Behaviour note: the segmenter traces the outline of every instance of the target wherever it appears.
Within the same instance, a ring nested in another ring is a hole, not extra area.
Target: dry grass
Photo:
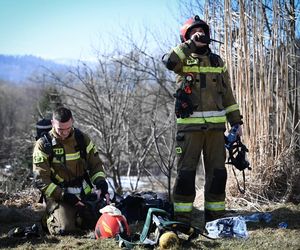
[[[270,223],[249,223],[247,224],[250,235],[249,239],[245,240],[229,239],[209,240],[203,237],[201,237],[191,242],[181,242],[180,249],[281,249],[300,249],[300,205],[288,204],[270,204],[262,206],[258,204],[250,204],[239,198],[235,199],[228,199],[230,207],[238,211],[238,214],[244,214],[259,210],[260,211],[267,211],[271,213],[273,218]],[[114,239],[102,240],[94,240],[92,231],[82,236],[71,236],[57,237],[43,234],[41,238],[29,240],[23,239],[7,238],[7,232],[12,228],[23,225],[31,225],[34,223],[39,223],[39,218],[41,214],[41,207],[31,200],[36,196],[34,190],[30,190],[27,197],[24,192],[22,193],[23,199],[18,198],[15,196],[6,197],[6,202],[1,198],[0,213],[0,219],[1,223],[0,234],[0,248],[3,249],[82,249],[120,249]],[[194,224],[199,227],[203,227],[203,210],[200,202],[199,207],[193,211]],[[283,221],[288,223],[288,229],[279,229],[278,224]],[[134,249],[144,249],[139,246]],[[201,191],[197,196],[201,198]]]

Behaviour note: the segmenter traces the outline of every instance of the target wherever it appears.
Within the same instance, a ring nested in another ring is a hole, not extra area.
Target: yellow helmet
[[[167,231],[160,236],[159,241],[159,245],[160,249],[166,249],[175,248],[179,247],[179,239],[177,235],[177,234],[172,231]]]

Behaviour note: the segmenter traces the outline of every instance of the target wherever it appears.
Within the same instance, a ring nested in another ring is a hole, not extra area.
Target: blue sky
[[[51,59],[59,59],[63,58],[78,59],[85,59],[92,56],[92,47],[96,48],[100,41],[107,41],[113,36],[120,36],[127,28],[134,31],[135,39],[140,36],[140,32],[143,27],[148,27],[153,31],[160,29],[167,34],[171,28],[177,29],[181,26],[177,22],[179,13],[177,0],[0,0],[0,54],[11,55],[33,55]]]

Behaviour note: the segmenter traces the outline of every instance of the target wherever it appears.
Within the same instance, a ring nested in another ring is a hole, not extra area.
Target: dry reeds
[[[254,1],[230,1],[226,0],[223,2],[213,3],[215,9],[209,13],[210,24],[215,30],[214,35],[224,40],[225,44],[220,52],[224,55],[231,78],[233,88],[244,118],[244,135],[243,139],[250,149],[249,157],[253,170],[248,180],[249,192],[249,197],[265,197],[277,200],[291,200],[296,187],[300,168],[299,157],[299,84],[297,80],[299,73],[297,67],[295,27],[295,5],[294,1],[283,3],[279,1],[269,1],[266,6],[265,1],[258,0]]]

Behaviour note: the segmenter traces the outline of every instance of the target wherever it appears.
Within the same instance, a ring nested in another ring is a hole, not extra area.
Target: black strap
[[[245,194],[246,187],[245,184],[245,172],[246,171],[242,170],[243,178],[243,190],[239,184],[239,181],[238,181],[236,173],[233,166],[232,165],[232,170],[234,174],[238,189],[241,194]]]
[[[85,160],[87,159],[86,146],[86,145],[83,134],[79,129],[75,128],[74,129],[74,135],[77,145],[76,144],[75,149],[80,151],[80,157]]]
[[[87,160],[86,145],[83,134],[79,129],[75,128],[74,129],[74,135],[76,143],[75,148],[76,151],[80,151],[80,157],[86,161]],[[49,155],[49,162],[52,162],[54,155],[53,151],[52,138],[49,132],[43,135],[42,139],[45,152]],[[91,182],[88,174],[86,170],[82,179],[82,177],[77,178],[69,183],[65,183],[62,185],[66,185],[70,184],[70,186],[77,186],[79,181],[77,179],[81,178],[81,183],[83,178],[84,180],[90,185],[91,189],[93,186]],[[64,150],[64,165],[65,163],[65,152]]]

